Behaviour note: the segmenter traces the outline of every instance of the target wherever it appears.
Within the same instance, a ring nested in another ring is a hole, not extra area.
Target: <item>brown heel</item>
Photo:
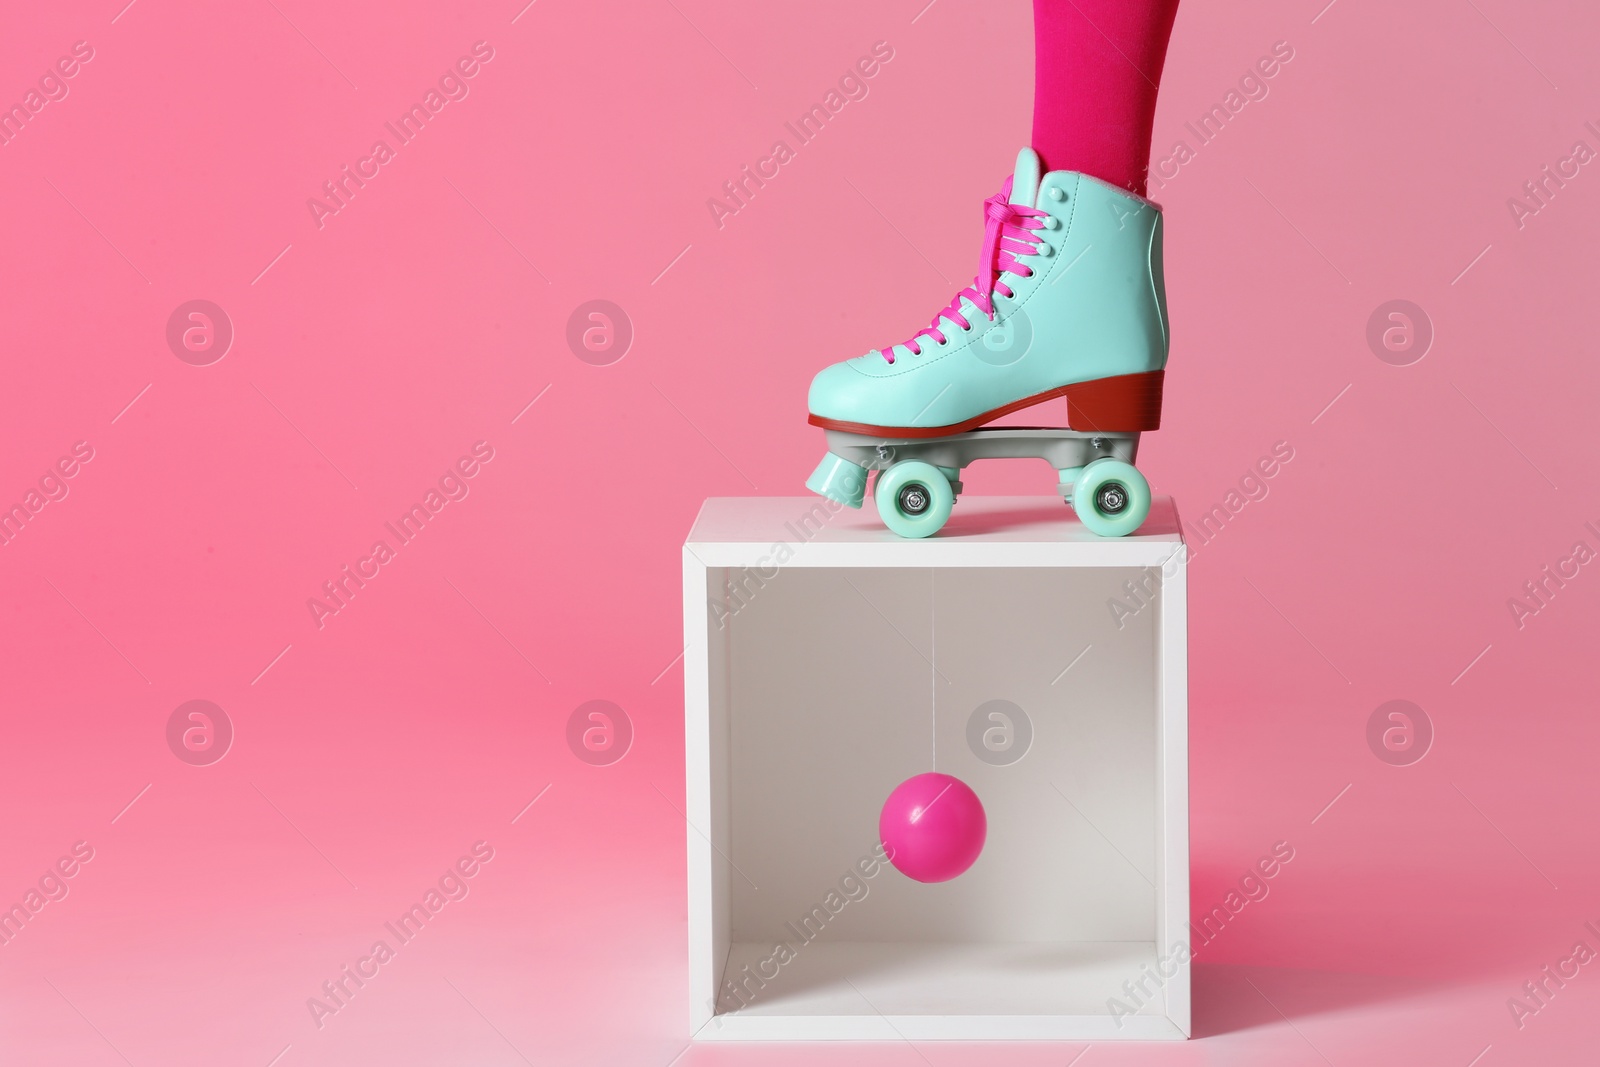
[[[1164,371],[1149,372],[1112,377],[1066,386],[1065,393],[1068,404],[1068,427],[1081,431],[1133,432],[1159,429]]]

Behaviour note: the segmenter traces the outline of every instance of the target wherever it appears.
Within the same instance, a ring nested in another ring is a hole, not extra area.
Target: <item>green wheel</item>
[[[951,513],[954,501],[954,494],[950,482],[938,468],[922,461],[908,460],[894,464],[879,474],[874,494],[879,514],[886,527],[904,538],[922,538],[934,534],[944,525]]]
[[[1143,475],[1131,464],[1112,458],[1102,458],[1092,462],[1083,468],[1074,485],[1073,504],[1079,519],[1087,529],[1098,535],[1111,537],[1128,535],[1136,531],[1148,515],[1151,501],[1149,485]]]

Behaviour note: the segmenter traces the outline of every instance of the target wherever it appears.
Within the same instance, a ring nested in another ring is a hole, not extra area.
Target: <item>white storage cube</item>
[[[1113,539],[1088,534],[1059,499],[963,497],[946,529],[930,540],[900,540],[872,517],[813,498],[708,499],[684,548],[686,767],[691,1026],[697,1040],[1147,1039],[1187,1037],[1191,1023],[1188,942],[1186,591],[1182,538],[1172,501],[1159,497],[1139,534]],[[988,841],[973,868],[949,883],[919,884],[877,859],[879,809],[898,782],[931,769],[956,776],[976,790],[988,817]]]

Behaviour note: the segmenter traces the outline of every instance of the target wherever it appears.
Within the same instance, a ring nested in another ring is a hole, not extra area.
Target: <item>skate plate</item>
[[[890,530],[904,537],[926,537],[941,529],[962,489],[960,471],[975,460],[997,458],[1039,458],[1058,471],[1058,492],[1091,531],[1106,536],[1123,536],[1135,531],[1148,513],[1150,494],[1148,483],[1134,466],[1140,436],[1139,432],[1106,432],[1034,427],[988,427],[938,438],[905,438],[870,436],[835,430],[825,431],[829,452],[808,484],[815,492],[855,508],[863,503],[867,471],[879,471],[874,493],[881,519]]]
[[[959,470],[979,459],[1000,458],[1039,458],[1061,472],[1084,467],[1098,458],[1113,458],[1132,465],[1135,461],[1140,434],[1081,431],[1059,428],[1019,427],[993,427],[937,438],[894,438],[867,436],[832,430],[824,431],[829,451],[868,470],[882,470],[901,460],[920,460],[938,467]],[[1064,499],[1071,500],[1070,483],[1063,488]],[[961,492],[958,481],[951,479],[956,492]]]

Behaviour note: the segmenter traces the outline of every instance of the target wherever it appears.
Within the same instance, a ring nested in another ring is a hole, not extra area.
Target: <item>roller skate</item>
[[[1162,215],[1156,204],[1076,171],[1041,172],[1037,154],[1025,147],[1001,192],[985,201],[985,233],[977,278],[924,328],[908,340],[826,368],[814,378],[809,395],[810,423],[825,429],[829,451],[806,484],[812,491],[853,508],[862,506],[869,471],[877,471],[873,497],[888,529],[904,537],[928,537],[943,527],[962,488],[961,470],[978,458],[1042,458],[1058,471],[1058,490],[1086,528],[1102,536],[1124,536],[1137,530],[1148,514],[1151,490],[1135,465],[1140,433],[1159,427],[1163,377],[1169,345],[1162,261]],[[989,423],[1013,412],[1058,399],[1066,400],[1066,427],[989,427]]]

